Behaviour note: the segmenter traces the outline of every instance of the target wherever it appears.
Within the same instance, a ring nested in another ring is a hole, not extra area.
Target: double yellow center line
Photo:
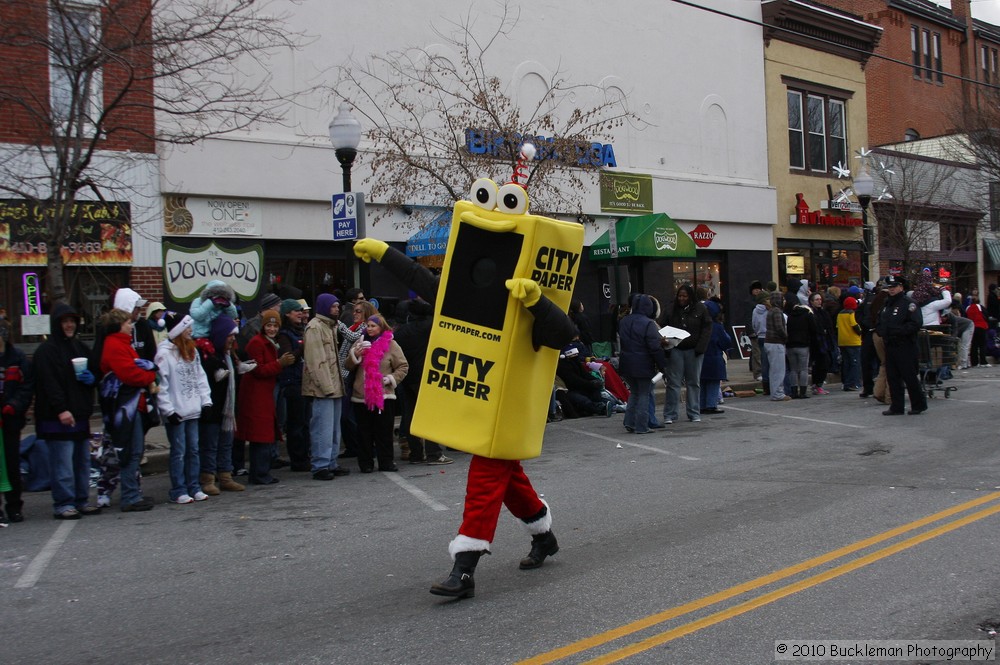
[[[1000,492],[994,492],[797,564],[696,600],[649,616],[522,661],[519,665],[540,665],[557,661],[607,644],[613,641],[805,572],[852,554],[980,506],[1000,499]],[[620,648],[585,662],[595,664],[612,663],[737,616],[858,569],[921,543],[1000,512],[999,503],[915,535],[835,567],[763,594],[744,602]]]

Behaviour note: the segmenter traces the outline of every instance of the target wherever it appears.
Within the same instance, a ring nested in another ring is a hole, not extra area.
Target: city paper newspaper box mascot
[[[520,569],[534,569],[559,550],[548,505],[538,497],[519,461],[539,456],[559,350],[573,339],[575,327],[567,315],[582,253],[584,231],[578,224],[528,214],[528,194],[522,183],[525,161],[533,159],[533,145],[524,144],[513,181],[500,187],[485,177],[473,183],[469,199],[454,204],[449,240],[440,280],[427,269],[381,241],[362,238],[354,248],[359,259],[377,261],[427,301],[434,304],[435,317],[411,428],[414,434],[472,454],[462,524],[448,548],[455,564],[447,579],[431,586],[431,594],[460,598],[474,596],[473,573],[482,554],[489,553],[502,504],[521,522],[532,536],[531,552],[520,562]]]

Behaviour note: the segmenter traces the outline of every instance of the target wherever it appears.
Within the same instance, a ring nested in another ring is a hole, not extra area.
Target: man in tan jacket
[[[304,361],[301,393],[303,397],[312,398],[312,414],[310,422],[311,450],[311,469],[315,480],[332,480],[335,476],[349,475],[349,470],[338,466],[338,457],[341,433],[340,428],[342,401],[345,392],[338,356],[338,326],[340,303],[336,296],[324,292],[316,298],[315,317],[307,324],[304,334]]]

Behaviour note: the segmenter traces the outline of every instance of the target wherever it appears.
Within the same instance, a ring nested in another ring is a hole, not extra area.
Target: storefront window
[[[721,295],[721,261],[699,261],[697,262],[674,262],[673,271],[674,293],[683,284],[687,283],[692,284],[695,290],[704,289],[708,298]]]

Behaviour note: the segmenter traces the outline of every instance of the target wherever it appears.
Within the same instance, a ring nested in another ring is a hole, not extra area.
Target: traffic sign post
[[[347,192],[332,195],[332,215],[333,241],[353,241],[364,237],[365,229],[365,215],[364,196],[362,192]]]

